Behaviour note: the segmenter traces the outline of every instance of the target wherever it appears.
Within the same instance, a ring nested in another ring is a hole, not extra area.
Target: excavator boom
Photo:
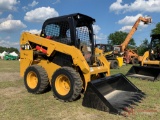
[[[122,48],[122,52],[124,52],[125,47],[126,48],[130,41],[133,35],[137,29],[139,24],[141,21],[145,24],[147,24],[151,23],[151,18],[150,17],[146,18],[142,17],[139,17],[133,26],[126,38],[122,44],[121,43]]]

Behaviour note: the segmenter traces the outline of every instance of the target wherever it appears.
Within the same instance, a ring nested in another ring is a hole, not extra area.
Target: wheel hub
[[[37,76],[35,72],[29,72],[27,76],[27,84],[30,88],[34,89],[37,85],[38,84],[38,80]]]
[[[65,95],[69,93],[70,89],[70,82],[68,77],[64,75],[59,75],[56,79],[55,83],[55,87],[57,91],[60,95]]]

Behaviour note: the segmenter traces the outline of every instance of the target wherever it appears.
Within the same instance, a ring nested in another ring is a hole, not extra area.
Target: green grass
[[[15,72],[15,74],[19,73],[19,61],[6,61],[0,60],[0,76],[3,76],[3,80],[1,77],[0,80],[0,119],[3,120],[21,120],[19,119],[28,120],[80,120],[84,119],[89,120],[105,120],[109,119],[116,120],[123,120],[127,119],[132,120],[130,119],[139,120],[151,120],[149,119],[159,120],[160,116],[160,81],[154,82],[130,78],[127,78],[140,89],[147,94],[145,99],[140,103],[135,108],[134,112],[129,115],[130,116],[126,118],[122,116],[110,114],[106,112],[99,111],[94,109],[87,108],[82,106],[82,98],[76,101],[67,103],[61,102],[55,99],[53,96],[51,91],[44,94],[35,95],[33,94],[28,93],[24,86],[23,82],[23,78],[17,76],[17,75],[13,76]],[[111,70],[111,74],[123,73],[124,74],[130,69],[131,65],[127,65],[129,66],[123,66],[119,69],[113,70]],[[2,75],[7,75],[8,73],[8,76],[4,76]],[[15,77],[14,79],[12,78]]]
[[[19,61],[15,60],[9,60],[11,61],[7,60],[1,60],[0,58],[0,72],[19,72]]]

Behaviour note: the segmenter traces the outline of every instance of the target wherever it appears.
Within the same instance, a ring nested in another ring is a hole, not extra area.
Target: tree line
[[[0,53],[4,52],[5,51],[10,53],[14,51],[15,52],[18,54],[19,54],[19,50],[17,48],[11,47],[9,48],[0,46]]]

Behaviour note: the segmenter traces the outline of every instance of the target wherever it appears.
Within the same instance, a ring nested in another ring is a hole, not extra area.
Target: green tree
[[[19,54],[19,50],[17,48],[11,47],[9,48],[0,46],[0,52],[1,54],[4,50],[5,51],[10,53],[14,51],[15,52],[18,54]]]
[[[149,44],[150,44],[148,40],[149,39],[144,39],[146,40],[143,40],[141,45],[136,49],[138,49],[138,53],[139,55],[143,55],[149,48]]]
[[[151,34],[160,34],[160,22],[159,22],[155,25],[157,26],[153,29],[152,28]]]
[[[127,37],[128,33],[120,31],[116,31],[115,33],[111,33],[108,37],[108,40],[110,40],[110,43],[113,45],[119,45],[124,42],[125,38]],[[132,37],[129,43],[129,45],[135,46],[136,44],[133,38]]]

